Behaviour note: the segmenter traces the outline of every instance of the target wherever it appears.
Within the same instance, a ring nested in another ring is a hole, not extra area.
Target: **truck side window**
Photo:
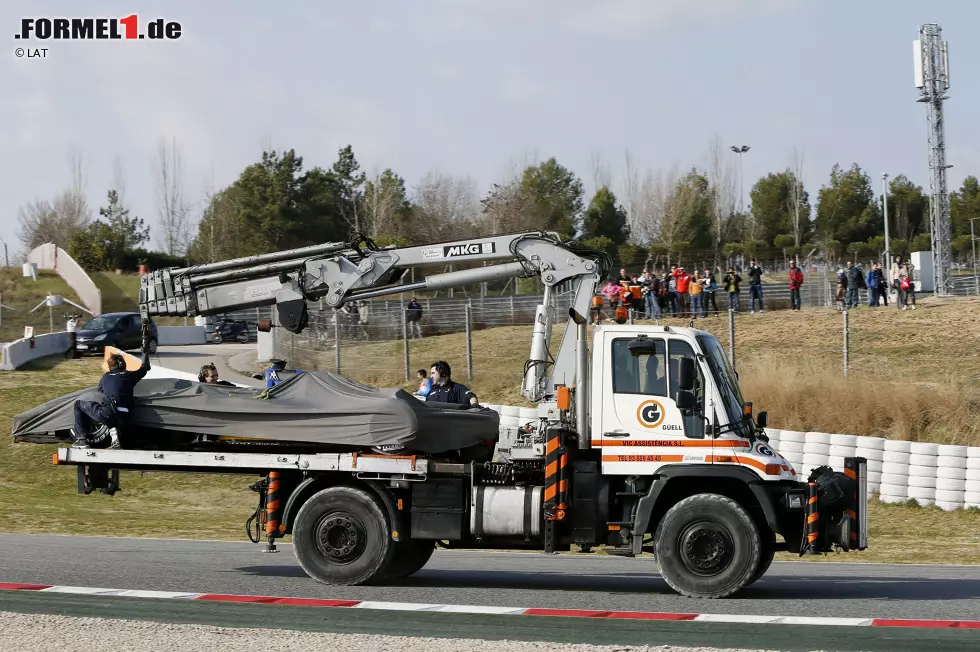
[[[653,339],[655,346],[655,353],[651,355],[632,356],[628,348],[629,339],[614,339],[612,352],[613,366],[613,393],[652,395],[667,397],[666,342],[661,339]]]
[[[679,362],[681,358],[690,358],[695,361],[695,367],[697,371],[697,378],[694,391],[695,397],[702,413],[704,412],[705,388],[704,378],[693,350],[689,343],[682,340],[672,340],[668,342],[669,350],[669,397],[673,398],[678,390]],[[702,418],[694,414],[686,414],[683,418],[685,430],[688,436],[703,436],[704,430],[704,422]]]

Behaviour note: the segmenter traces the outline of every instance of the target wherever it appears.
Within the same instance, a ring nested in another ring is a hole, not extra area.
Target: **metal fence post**
[[[734,370],[736,366],[735,349],[735,311],[730,306],[729,311],[729,354],[731,367]]]
[[[402,335],[404,346],[404,361],[405,381],[409,382],[411,379],[410,347],[408,330],[407,311],[403,309],[401,312],[402,331]]]
[[[516,321],[515,312],[515,304],[513,295],[509,296],[510,318],[510,325],[514,325]]]
[[[342,373],[341,350],[340,325],[340,320],[338,312],[335,309],[334,314],[334,335],[335,357],[335,363],[336,373],[341,376]]]
[[[473,378],[473,365],[472,342],[471,308],[469,305],[464,306],[465,314],[465,327],[466,349],[466,354],[467,374],[468,382],[472,382]]]
[[[846,308],[843,312],[843,349],[844,361],[843,372],[845,377],[847,376],[849,363],[849,320],[848,311]]]

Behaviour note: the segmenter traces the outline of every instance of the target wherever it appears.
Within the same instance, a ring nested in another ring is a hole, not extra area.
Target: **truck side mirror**
[[[763,411],[758,414],[757,419],[757,424],[759,428],[766,428],[768,425],[768,416],[767,412]]]
[[[676,406],[681,412],[689,412],[695,409],[696,405],[696,400],[693,392],[681,389],[677,391],[674,398]]]
[[[697,376],[696,371],[695,362],[693,358],[684,357],[679,360],[678,369],[678,388],[685,391],[690,392],[695,389]]]

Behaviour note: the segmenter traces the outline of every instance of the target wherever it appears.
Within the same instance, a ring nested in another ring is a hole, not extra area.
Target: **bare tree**
[[[69,155],[70,181],[69,186],[58,194],[52,201],[37,199],[21,207],[18,211],[18,218],[20,229],[18,236],[28,251],[44,243],[51,242],[66,250],[73,235],[89,223],[91,214],[84,192],[85,178],[83,157],[75,150]]]
[[[113,167],[113,176],[112,187],[117,193],[120,204],[126,206],[125,197],[126,185],[123,165],[121,159],[118,155],[114,158]]]
[[[624,166],[621,192],[622,202],[627,212],[627,221],[630,231],[630,241],[635,244],[644,241],[636,237],[637,226],[641,201],[641,184],[639,178],[639,172],[634,161],[631,151],[627,148],[624,153]]]
[[[433,240],[456,237],[465,233],[472,233],[479,208],[474,179],[435,172],[429,172],[414,190],[414,203],[420,214],[415,221],[418,232],[414,240]]]
[[[707,157],[707,175],[711,189],[713,201],[712,206],[715,224],[715,234],[714,234],[716,262],[720,254],[722,241],[728,236],[731,219],[735,212],[735,199],[737,195],[737,176],[735,164],[730,156],[722,138],[719,134],[715,134],[709,141]]]
[[[694,188],[688,183],[684,183],[675,164],[667,174],[660,170],[656,173],[649,172],[644,179],[640,193],[640,207],[638,222],[641,237],[648,238],[666,250],[668,266],[673,253],[679,253],[687,246],[693,234],[691,230],[691,220],[697,208],[699,198]]]
[[[601,187],[611,187],[611,176],[608,165],[603,162],[601,154],[597,148],[592,148],[590,157],[593,181],[593,196]]]
[[[364,219],[367,232],[375,236],[386,235],[399,235],[402,228],[401,218],[403,218],[406,199],[406,191],[404,185],[404,181],[389,169],[382,173],[377,173],[365,183],[364,200]]]
[[[190,238],[189,207],[184,197],[182,158],[174,137],[169,147],[165,140],[159,143],[155,167],[157,204],[162,243],[167,253],[173,256],[183,255],[186,251]]]
[[[803,181],[804,151],[799,148],[794,146],[791,157],[791,171],[794,178],[793,186],[790,190],[790,204],[791,214],[793,221],[793,232],[795,247],[799,249],[803,232],[803,227],[802,220],[804,193]]]

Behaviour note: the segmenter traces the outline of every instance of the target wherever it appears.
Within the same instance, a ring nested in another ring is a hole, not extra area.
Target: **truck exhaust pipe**
[[[588,331],[587,320],[573,308],[569,308],[569,315],[577,327],[575,379],[575,406],[576,426],[579,450],[584,450],[590,448],[591,441],[589,431],[588,401],[589,397],[588,342]]]

